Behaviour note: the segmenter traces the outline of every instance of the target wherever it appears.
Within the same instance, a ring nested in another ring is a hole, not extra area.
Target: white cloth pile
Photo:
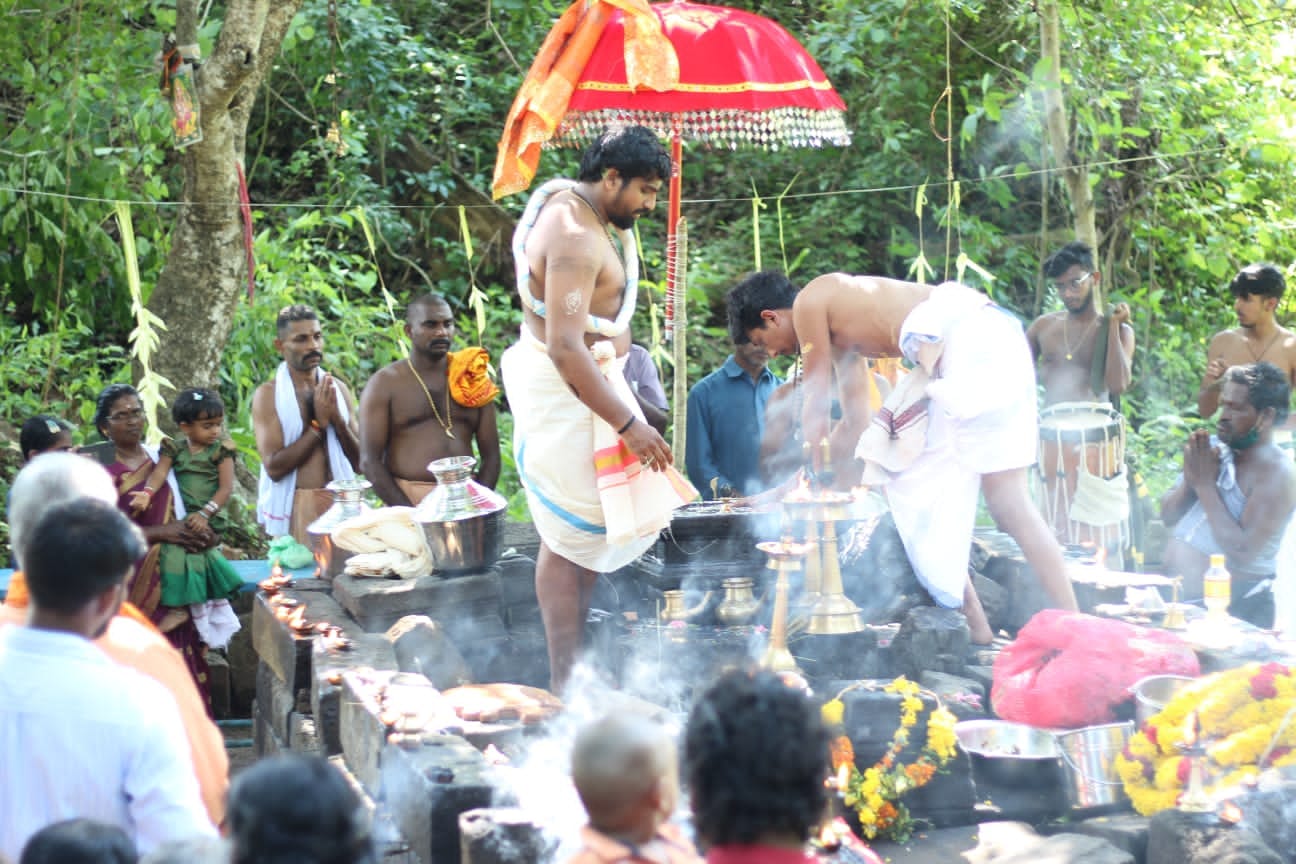
[[[380,577],[392,573],[403,578],[414,578],[429,574],[432,569],[432,558],[420,524],[413,519],[414,507],[385,507],[366,512],[343,521],[334,527],[331,536],[335,545],[354,554],[349,558],[344,571],[346,575]]]

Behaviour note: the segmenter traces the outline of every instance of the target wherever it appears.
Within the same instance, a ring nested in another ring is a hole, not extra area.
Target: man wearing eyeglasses
[[[1117,303],[1107,315],[1102,314],[1094,301],[1101,281],[1090,247],[1080,242],[1071,242],[1045,260],[1044,272],[1065,308],[1039,317],[1028,327],[1027,336],[1044,388],[1044,406],[1065,402],[1112,402],[1129,387],[1135,346],[1134,330],[1129,324],[1130,310],[1126,303]]]

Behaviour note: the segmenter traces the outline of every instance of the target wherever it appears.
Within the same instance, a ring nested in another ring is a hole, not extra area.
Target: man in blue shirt
[[[722,367],[700,381],[690,389],[687,406],[686,466],[689,478],[706,499],[754,494],[762,489],[759,459],[766,401],[781,382],[767,367],[769,356],[764,349],[747,342],[736,345]]]

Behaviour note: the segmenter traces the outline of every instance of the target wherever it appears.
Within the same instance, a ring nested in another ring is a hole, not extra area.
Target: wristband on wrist
[[[633,425],[637,418],[633,413],[628,420],[618,429],[616,431],[616,435],[622,435]]]
[[[156,490],[153,487],[145,485],[140,491],[144,493],[145,495],[151,499],[155,493]]]

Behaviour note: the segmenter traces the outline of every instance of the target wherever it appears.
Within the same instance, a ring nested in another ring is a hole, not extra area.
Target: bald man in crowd
[[[590,821],[582,830],[583,849],[567,864],[604,864],[608,862],[654,862],[658,864],[701,864],[695,850],[668,821],[679,799],[676,745],[662,724],[640,714],[608,715],[582,730],[574,743],[572,757],[572,777]]]
[[[107,822],[125,829],[143,854],[168,840],[215,835],[190,766],[183,723],[173,698],[159,682],[114,662],[91,642],[104,634],[121,605],[134,564],[148,548],[139,530],[111,503],[83,497],[53,505],[31,527],[18,548],[19,560],[26,569],[31,601],[25,626],[0,627],[0,760],[7,792],[0,796],[0,856],[19,857],[28,838],[51,823],[82,816]]]
[[[124,603],[94,644],[117,663],[135,670],[162,684],[170,693],[180,712],[188,742],[190,759],[210,821],[217,826],[223,821],[228,780],[228,758],[221,732],[210,717],[182,656],[145,616],[129,603]],[[117,500],[115,485],[106,470],[95,461],[69,453],[45,453],[33,459],[17,476],[12,487],[8,511],[11,544],[19,566],[25,563],[24,547],[34,525],[53,506],[84,497],[115,505]],[[0,631],[7,625],[23,626],[29,611],[29,595],[23,571],[14,572],[0,614]]]

